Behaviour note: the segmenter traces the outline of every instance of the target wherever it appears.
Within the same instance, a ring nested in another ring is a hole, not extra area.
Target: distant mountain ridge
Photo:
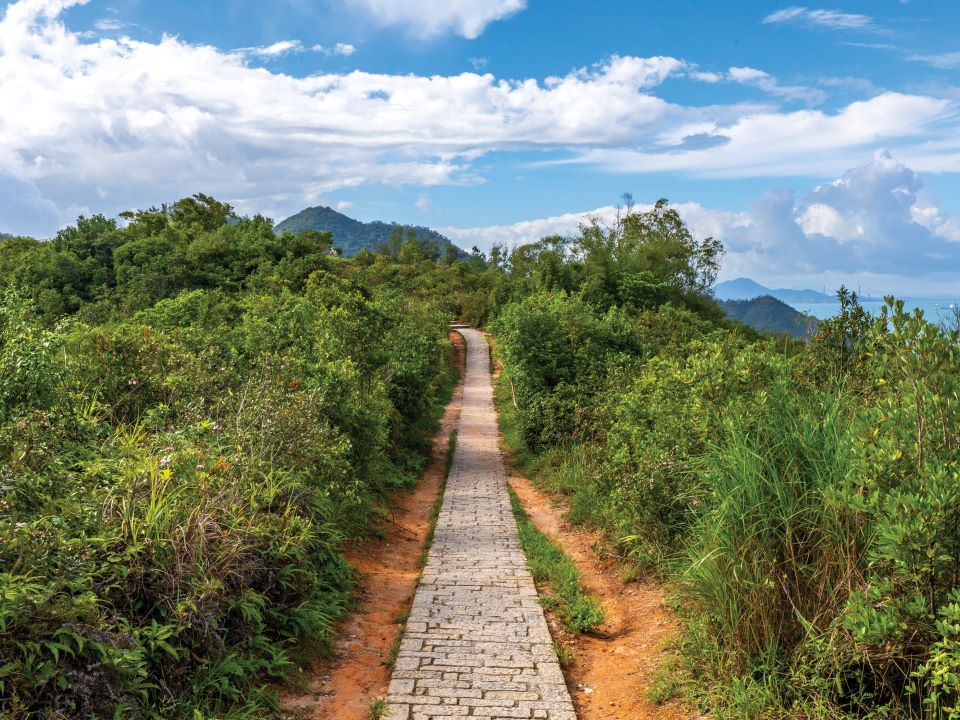
[[[441,253],[446,246],[454,247],[459,255],[465,254],[444,235],[427,227],[404,225],[379,221],[369,222],[362,222],[349,217],[329,207],[319,206],[305,209],[276,225],[275,231],[279,234],[287,230],[295,234],[308,230],[314,230],[332,233],[334,247],[339,248],[344,256],[351,257],[364,249],[375,251],[379,245],[386,243],[395,229],[400,228],[405,235],[412,229],[418,239],[437,241]]]
[[[787,333],[795,337],[805,337],[816,324],[816,320],[810,316],[799,312],[784,302],[770,295],[762,295],[751,299],[741,300],[717,300],[720,306],[729,318],[739,321],[759,331],[777,333]]]
[[[809,303],[834,302],[836,297],[810,289],[800,290],[783,288],[779,289],[768,288],[748,278],[741,277],[733,280],[717,283],[714,287],[714,296],[719,300],[749,300],[766,295],[787,303]]]

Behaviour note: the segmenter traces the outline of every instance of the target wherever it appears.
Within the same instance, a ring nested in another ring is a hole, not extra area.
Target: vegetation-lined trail
[[[322,233],[280,234],[266,218],[238,219],[229,206],[201,194],[164,209],[126,213],[124,226],[101,216],[82,218],[47,243],[18,237],[0,241],[0,698],[2,717],[277,718],[276,688],[319,650],[345,646],[363,654],[372,680],[355,698],[379,696],[422,544],[391,539],[407,565],[386,554],[365,568],[381,574],[358,595],[372,610],[362,635],[340,624],[356,606],[356,575],[344,556],[358,542],[385,535],[381,509],[423,473],[439,413],[455,380],[448,338],[451,317],[490,331],[502,369],[495,391],[503,438],[518,469],[545,493],[564,495],[570,525],[599,535],[620,557],[626,577],[663,578],[678,620],[677,657],[649,682],[651,702],[679,701],[718,720],[755,718],[957,720],[960,692],[960,322],[937,326],[893,299],[874,317],[844,288],[837,294],[841,311],[805,340],[764,336],[726,320],[711,296],[723,251],[719,242],[696,239],[666,200],[643,212],[628,205],[612,225],[592,222],[579,235],[455,258],[418,239],[343,259]],[[543,585],[545,603],[575,632],[595,628],[603,614],[588,593],[605,594],[544,536],[506,491],[484,339],[468,330],[471,347],[459,446],[436,540],[393,681],[399,716],[573,716],[528,568]],[[597,667],[632,672],[617,656],[588,661],[563,646],[561,658],[576,660],[570,680],[595,689],[576,707],[592,712],[614,685],[589,679]],[[650,714],[610,697],[624,719]]]
[[[507,492],[505,471],[499,450],[487,343],[479,331],[463,330],[468,349],[458,442],[429,558],[415,598],[389,690],[387,717],[393,720],[471,715],[475,716],[575,720],[575,716],[532,579],[520,546]]]
[[[564,508],[522,476],[511,475],[508,480],[532,523],[575,562],[584,590],[601,601],[605,619],[596,632],[573,635],[554,624],[556,641],[572,654],[572,663],[565,672],[579,720],[620,720],[627,718],[650,720],[685,720],[691,716],[677,702],[656,704],[649,699],[648,694],[657,670],[666,658],[667,647],[678,631],[677,619],[665,605],[663,588],[653,580],[625,583],[619,576],[615,558],[599,556],[595,548],[606,544],[600,531],[572,527],[564,515]]]
[[[359,575],[357,593],[361,600],[360,608],[337,628],[338,639],[333,657],[320,661],[308,672],[300,673],[281,696],[284,717],[323,720],[368,720],[372,703],[385,695],[390,677],[389,660],[393,645],[411,604],[421,569],[421,556],[431,523],[431,512],[442,489],[448,458],[450,437],[459,422],[463,382],[456,387],[440,422],[440,429],[434,438],[430,463],[412,492],[400,494],[391,505],[389,521],[383,523],[381,532],[345,549],[345,557]],[[457,366],[464,371],[466,347],[461,334],[451,331],[450,338]]]

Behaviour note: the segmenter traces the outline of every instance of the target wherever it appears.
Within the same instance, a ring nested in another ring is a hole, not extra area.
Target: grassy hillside
[[[765,295],[749,300],[721,300],[717,302],[729,318],[739,321],[759,331],[778,334],[787,333],[795,337],[806,337],[815,326],[816,320],[797,311],[785,303],[769,295]]]
[[[350,218],[328,207],[320,206],[306,209],[278,224],[276,228],[278,234],[287,231],[296,234],[309,230],[332,233],[334,246],[346,257],[352,257],[362,250],[376,251],[390,248],[392,241],[399,251],[399,242],[415,237],[433,257],[448,256],[454,258],[463,257],[464,253],[441,234],[426,227],[391,224],[377,221],[366,223]]]

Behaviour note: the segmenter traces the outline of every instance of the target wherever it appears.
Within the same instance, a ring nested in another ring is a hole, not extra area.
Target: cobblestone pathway
[[[431,551],[412,608],[388,692],[388,720],[410,720],[473,717],[496,718],[546,718],[550,720],[577,720],[519,542],[507,492],[505,473],[498,447],[498,429],[492,397],[488,347],[482,334],[474,330],[462,330],[468,346],[465,383],[457,445]]]

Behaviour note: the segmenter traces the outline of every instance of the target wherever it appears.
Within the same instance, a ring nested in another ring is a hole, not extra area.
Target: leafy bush
[[[402,283],[355,274],[353,265],[316,253],[318,239],[287,236],[284,248],[263,219],[227,223],[230,208],[201,195],[166,212],[134,213],[126,229],[101,219],[80,222],[48,246],[17,245],[25,265],[39,272],[30,253],[70,252],[101,269],[80,283],[79,301],[45,303],[24,293],[7,295],[0,318],[0,715],[48,717],[187,717],[260,712],[271,704],[260,686],[289,672],[306,646],[328,647],[336,622],[350,606],[353,573],[339,552],[345,540],[362,534],[391,489],[408,482],[421,465],[437,401],[451,383],[446,304],[413,295]],[[15,271],[2,279],[16,289],[20,277]],[[130,308],[141,308],[131,320],[117,320]],[[418,269],[428,275],[436,266],[429,262]]]
[[[855,294],[840,288],[840,314],[819,324],[811,341],[765,338],[725,323],[703,289],[720,251],[695,244],[662,207],[634,215],[629,211],[611,228],[593,222],[576,238],[551,238],[517,249],[491,292],[492,326],[503,371],[496,398],[504,412],[506,437],[526,470],[547,488],[570,496],[570,519],[600,527],[628,558],[672,582],[685,624],[684,666],[703,681],[698,697],[717,717],[959,717],[960,683],[958,594],[960,565],[960,334],[904,312],[891,298],[877,319],[864,312]]]

